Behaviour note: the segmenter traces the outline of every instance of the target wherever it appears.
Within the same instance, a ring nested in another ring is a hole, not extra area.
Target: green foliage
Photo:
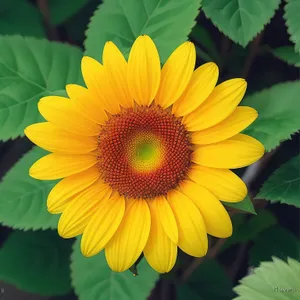
[[[230,280],[226,274],[223,269],[216,261],[212,260],[205,260],[192,274],[192,275],[186,285],[177,285],[177,300],[193,299],[204,300],[224,300],[231,299],[232,295],[232,284]]]
[[[247,97],[243,100],[242,105],[250,106],[254,108],[258,111],[258,119],[243,132],[261,141],[265,147],[266,151],[269,151],[279,145],[281,141],[289,139],[292,134],[300,129],[300,120],[299,116],[300,106],[300,102],[298,99],[300,92],[300,81],[281,83]]]
[[[37,109],[37,102],[41,97],[52,94],[57,90],[64,89],[67,83],[81,83],[80,61],[83,54],[78,48],[63,44],[30,38],[25,38],[18,36],[5,36],[0,38],[0,139],[6,140],[10,138],[15,138],[23,134],[24,128],[28,125],[42,120]]]
[[[271,260],[271,256],[276,256],[285,259],[288,257],[292,257],[297,259],[300,258],[300,242],[298,238],[293,234],[287,230],[278,226],[274,226],[261,232],[257,237],[254,242],[254,244],[249,253],[249,264],[255,266],[259,265],[260,261],[266,261]]]
[[[124,1],[118,0],[106,0],[97,10],[91,20],[86,34],[87,38],[85,42],[86,54],[100,61],[102,60],[102,52],[105,42],[111,40],[119,47],[123,54],[127,55],[133,42],[139,35],[146,34],[153,38],[158,49],[162,61],[165,61],[172,51],[181,43],[186,41],[191,29],[195,24],[194,20],[197,16],[201,0],[151,0],[153,1],[142,0],[138,1],[134,0],[128,0]]]
[[[242,211],[253,214],[256,214],[255,209],[251,200],[249,196],[248,194],[243,201],[238,202],[234,203],[228,202],[223,202],[226,206]]]
[[[272,174],[269,178],[264,184],[256,198],[269,200],[272,202],[279,202],[295,206],[299,208],[300,206],[300,175],[299,171],[300,163],[300,156],[296,156],[283,165]]]
[[[8,238],[0,250],[0,279],[14,285],[19,289],[46,296],[61,295],[68,293],[71,289],[69,263],[69,256],[71,252],[71,247],[70,242],[62,239],[54,231],[40,232],[42,231],[30,232],[14,231]]]
[[[263,29],[265,24],[269,22],[279,5],[281,0],[266,0],[262,1],[258,0],[247,1],[231,0],[203,0],[202,4],[205,15],[212,20],[212,21],[219,29],[221,31],[231,39],[244,47]]]
[[[39,181],[30,177],[28,171],[31,165],[37,160],[47,153],[46,152],[37,147],[23,156],[16,164],[5,176],[3,180],[0,184],[0,223],[18,229],[38,229],[57,228],[58,215],[52,215],[47,211],[46,204],[47,196],[54,184],[54,182],[44,181]]]
[[[233,217],[233,228],[234,228],[232,236],[226,241],[224,245],[223,250],[235,244],[247,242],[256,238],[259,233],[269,227],[277,223],[276,217],[269,211],[263,210],[258,213],[257,215],[253,216],[246,221],[244,217],[242,221],[243,222],[239,222],[241,218],[241,215],[237,215]],[[237,217],[237,222],[235,221],[235,217]]]
[[[74,245],[74,251],[72,255],[72,261],[71,265],[72,275],[72,283],[76,293],[79,297],[80,300],[98,300],[102,299],[119,300],[139,300],[146,299],[158,279],[158,275],[147,263],[144,259],[139,263],[138,268],[139,275],[136,277],[129,271],[118,273],[112,271],[108,266],[105,257],[104,251],[90,258],[87,258],[83,256],[80,250],[80,239],[77,239]]]
[[[250,275],[244,278],[239,282],[242,283],[233,289],[240,296],[233,299],[235,300],[265,300],[269,299],[276,300],[295,300],[299,299],[299,291],[300,265],[299,261],[289,258],[286,262],[278,258],[274,257],[272,262],[265,262],[261,263],[260,267],[254,269],[253,274]]]
[[[295,43],[295,51],[299,53],[300,53],[300,20],[299,16],[300,6],[300,0],[289,0],[285,6],[285,13],[284,17],[286,21],[287,28],[290,35],[290,40]]]
[[[300,54],[295,52],[294,47],[290,46],[285,46],[283,47],[277,48],[271,51],[273,54],[273,55],[282,60],[286,62],[287,64],[292,65],[296,67],[300,67]]]
[[[50,16],[50,20],[53,25],[59,25],[75,14],[85,5],[86,5],[89,0],[72,0],[72,4],[68,1],[56,0],[50,0],[49,2],[48,0],[49,6]]]
[[[204,48],[210,55],[206,54],[205,52],[201,50],[204,55],[204,56],[199,55],[203,60],[208,61],[215,61],[216,63],[220,62],[221,59],[218,52],[216,44],[210,34],[204,27],[199,25],[200,24],[196,24],[196,25],[192,30],[191,35],[190,35],[193,40],[195,40],[197,46],[197,44],[198,44]],[[199,49],[196,45],[197,54],[199,54]]]
[[[23,0],[1,0],[0,11],[0,35],[9,35],[18,34],[30,36],[43,37],[45,36],[45,31],[42,22],[42,18],[40,13],[37,8],[27,1]]]

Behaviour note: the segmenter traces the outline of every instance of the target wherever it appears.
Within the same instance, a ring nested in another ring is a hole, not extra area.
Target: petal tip
[[[75,84],[67,84],[65,87],[67,94],[69,94],[70,90],[72,90],[75,86]]]
[[[219,73],[219,69],[217,64],[213,62],[208,62],[210,63],[206,63],[208,64],[208,68],[214,73]]]
[[[240,80],[241,87],[242,86],[246,88],[247,87],[247,83],[246,79],[242,78]]]
[[[58,235],[65,239],[67,239],[73,237],[73,236],[68,235],[68,230],[67,226],[64,225],[66,224],[62,224],[61,219],[60,217],[60,220],[58,224],[58,228],[57,229]]]
[[[27,126],[24,130],[24,133],[27,138],[29,138],[28,135],[29,133],[30,135],[30,129],[31,125]]]
[[[88,68],[90,64],[95,64],[95,63],[100,65],[102,66],[97,60],[89,56],[83,56],[81,60],[81,68],[82,70]]]
[[[29,170],[29,176],[35,179],[40,179],[38,175],[38,172],[36,170],[35,164],[31,166]]]
[[[80,247],[82,255],[87,258],[91,257],[95,255],[95,253],[94,253],[87,247],[83,245],[83,244],[81,240],[81,245]]]

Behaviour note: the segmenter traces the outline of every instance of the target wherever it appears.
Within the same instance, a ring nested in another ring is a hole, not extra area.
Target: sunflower
[[[247,84],[244,79],[230,79],[216,86],[218,78],[218,67],[213,63],[207,63],[194,70],[196,57],[194,44],[186,41],[174,51],[162,67],[156,46],[148,35],[138,36],[132,47],[127,61],[113,42],[107,42],[104,47],[102,64],[87,56],[82,58],[82,73],[87,88],[72,84],[66,86],[68,97],[48,96],[41,99],[38,104],[38,109],[47,122],[30,125],[25,130],[25,134],[33,143],[53,153],[44,156],[29,169],[30,176],[42,180],[62,179],[51,191],[47,200],[48,212],[61,215],[58,226],[58,233],[66,239],[81,235],[81,250],[84,256],[90,257],[105,249],[106,260],[112,270],[120,272],[130,268],[142,254],[155,270],[161,273],[170,271],[175,264],[178,248],[195,257],[205,256],[208,248],[208,234],[220,238],[229,237],[232,233],[231,220],[221,201],[238,202],[246,197],[247,189],[242,180],[229,169],[244,167],[258,160],[265,153],[262,144],[250,136],[239,133],[257,118],[257,112],[252,108],[244,106],[237,107],[245,93]]]

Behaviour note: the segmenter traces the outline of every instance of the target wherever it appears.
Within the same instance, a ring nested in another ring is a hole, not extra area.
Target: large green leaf
[[[164,61],[179,44],[185,41],[195,23],[194,19],[196,18],[200,5],[201,0],[137,0],[106,0],[95,13],[91,20],[86,34],[87,36],[85,43],[86,50],[86,54],[101,61],[103,48],[106,41],[110,40],[116,43],[117,45],[125,55],[129,52],[131,46],[134,41],[139,35],[146,34],[153,38],[160,53],[161,60]]]
[[[294,47],[290,46],[286,46],[278,48],[272,50],[273,55],[282,60],[286,62],[287,64],[292,65],[296,67],[300,67],[300,54],[295,52]]]
[[[0,11],[0,35],[9,35],[18,34],[28,36],[45,37],[45,31],[43,26],[41,14],[40,14],[39,10],[28,1],[22,0],[1,0]]]
[[[24,155],[6,175],[0,185],[0,223],[18,229],[38,229],[57,228],[58,215],[53,215],[48,212],[46,206],[46,201],[48,193],[54,185],[54,182],[44,181],[39,181],[30,177],[28,173],[29,168],[35,161],[47,153],[46,152],[37,147]]]
[[[275,300],[295,300],[299,299],[300,287],[299,288],[300,268],[300,262],[291,258],[288,258],[287,262],[274,257],[272,262],[262,262],[260,267],[254,269],[253,274],[250,275],[244,278],[240,281],[240,285],[239,285],[233,289],[239,296],[233,299],[236,300]]]
[[[177,285],[177,300],[184,300],[189,299],[194,300],[224,300],[231,299],[232,295],[232,284],[229,278],[226,274],[223,269],[216,261],[212,260],[206,260],[193,272],[188,282],[183,285]]]
[[[234,203],[230,202],[223,202],[226,206],[242,211],[253,214],[256,214],[255,209],[251,200],[248,194],[242,201]]]
[[[64,89],[67,83],[81,83],[80,61],[82,56],[82,51],[78,48],[63,44],[30,38],[25,38],[18,36],[4,36],[0,38],[0,139],[6,140],[10,138],[15,138],[23,133],[24,128],[28,125],[42,120],[37,109],[37,103],[39,98],[51,94],[57,90]]]
[[[26,291],[46,296],[67,294],[71,289],[69,263],[69,258],[71,251],[71,246],[70,241],[63,240],[58,236],[56,232],[50,231],[42,231],[30,232],[14,231],[8,238],[0,250],[0,279],[12,284],[18,288]]]
[[[277,201],[298,207],[300,207],[300,174],[299,170],[300,164],[300,156],[296,156],[283,165],[273,173],[265,183],[256,197],[256,198],[269,200],[272,202],[277,202]]]
[[[139,275],[135,278],[130,271],[119,273],[111,271],[106,262],[104,251],[90,258],[87,258],[83,256],[80,250],[80,239],[77,239],[74,245],[74,251],[72,255],[72,261],[71,265],[72,275],[72,283],[76,293],[79,297],[80,300],[100,300],[104,299],[117,300],[143,300],[147,298],[155,284],[159,276],[147,263],[144,258],[139,264],[138,269]]]
[[[236,228],[234,227],[233,233],[231,237],[226,241],[224,245],[223,250],[235,244],[239,243],[243,243],[252,240],[257,237],[260,232],[273,225],[277,222],[276,218],[270,211],[262,210],[257,215],[253,216],[247,220],[244,219]],[[237,217],[239,221],[241,215],[237,215],[233,217]],[[235,225],[235,222],[232,223]]]
[[[269,151],[279,145],[281,141],[289,139],[292,134],[300,129],[300,120],[299,116],[300,106],[299,96],[300,92],[300,81],[296,81],[294,82],[288,82],[275,85],[268,89],[253,94],[253,95],[246,97],[242,104],[243,105],[251,106],[257,110],[259,115],[257,120],[247,128],[244,132],[245,133],[256,138],[263,143],[267,151]]]
[[[221,31],[231,39],[237,43],[245,47],[264,27],[264,25],[270,21],[276,10],[279,6],[281,0],[254,0],[250,1],[246,0],[203,0],[202,4],[205,15],[212,20],[212,21],[219,29]]]
[[[49,0],[48,2],[50,14],[50,20],[52,24],[57,25],[61,24],[62,23],[75,14],[88,3],[89,0],[72,0],[72,4],[68,1],[56,0]]]
[[[285,6],[285,12],[284,17],[286,21],[286,24],[288,28],[288,33],[289,31],[291,41],[295,43],[295,51],[299,53],[300,53],[300,20],[299,16],[300,6],[300,0],[289,0]]]
[[[285,259],[288,257],[299,258],[300,250],[300,242],[298,238],[293,234],[287,230],[281,227],[273,226],[263,231],[255,238],[253,246],[250,250],[249,255],[249,264],[255,266],[259,265],[260,261],[266,261],[271,260],[272,256],[276,256]]]

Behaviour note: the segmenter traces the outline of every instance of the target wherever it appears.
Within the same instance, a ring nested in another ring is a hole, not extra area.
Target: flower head
[[[246,82],[242,79],[232,79],[217,85],[218,69],[214,63],[206,63],[195,70],[195,49],[193,43],[185,42],[173,52],[162,68],[156,46],[149,36],[139,36],[134,43],[127,62],[116,46],[111,42],[106,43],[103,54],[103,65],[88,56],[82,59],[82,72],[87,88],[71,84],[66,87],[69,98],[50,96],[41,99],[37,107],[47,122],[34,124],[26,128],[25,133],[35,144],[53,153],[47,155],[36,162],[30,169],[30,176],[43,180],[63,179],[51,190],[46,204],[50,213],[62,213],[58,226],[58,232],[62,237],[71,238],[82,234],[81,249],[84,256],[92,256],[104,249],[109,266],[116,271],[123,271],[132,266],[142,253],[153,268],[159,272],[169,272],[176,261],[178,247],[190,255],[200,257],[206,254],[208,246],[207,234],[222,238],[232,235],[232,227],[230,217],[220,201],[235,202],[241,201],[247,194],[246,185],[229,169],[247,166],[260,158],[264,152],[263,146],[252,137],[239,133],[256,119],[258,113],[253,109],[245,106],[237,107],[246,92]]]

